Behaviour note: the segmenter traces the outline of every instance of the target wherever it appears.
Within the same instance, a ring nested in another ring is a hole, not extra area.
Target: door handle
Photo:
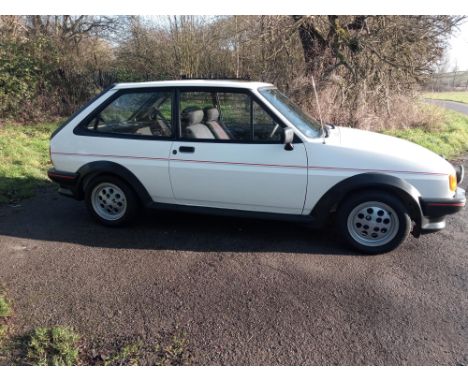
[[[180,146],[179,148],[179,152],[184,153],[193,153],[195,152],[195,148],[190,146]]]

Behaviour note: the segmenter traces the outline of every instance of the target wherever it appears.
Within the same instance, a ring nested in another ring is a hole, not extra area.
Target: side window
[[[274,121],[270,115],[256,102],[252,98],[250,95],[243,93],[218,93],[219,102],[221,114],[221,122],[229,132],[235,140],[244,141],[252,141],[264,142],[268,141],[277,142],[281,142],[281,137],[282,127]]]
[[[242,93],[218,93],[220,112],[220,121],[228,131],[234,140],[243,141],[248,141],[252,140],[251,117],[251,98],[248,94]]]
[[[108,105],[87,124],[86,129],[92,131],[113,134],[119,134],[140,135],[156,137],[168,137],[172,136],[172,93],[165,91],[136,91],[134,92],[124,93],[116,98]]]
[[[195,139],[230,140],[240,142],[244,141],[249,142],[255,141],[262,142],[281,142],[282,127],[278,125],[262,107],[254,101],[249,94],[240,92],[222,92],[190,91],[180,93],[180,104],[181,136],[186,138]]]
[[[207,111],[215,107],[216,93],[190,91],[192,92],[180,92],[180,102],[179,106],[181,126],[181,136],[185,138],[196,139],[217,139],[208,125],[205,115]]]
[[[276,122],[273,119],[261,106],[254,101],[253,104],[253,141],[265,141],[282,142],[282,127]]]

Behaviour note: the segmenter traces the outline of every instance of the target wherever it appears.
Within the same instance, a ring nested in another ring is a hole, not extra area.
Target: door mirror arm
[[[283,141],[284,145],[284,149],[287,151],[292,151],[294,148],[293,144],[294,136],[294,132],[292,128],[290,127],[285,127],[284,130],[284,139]]]

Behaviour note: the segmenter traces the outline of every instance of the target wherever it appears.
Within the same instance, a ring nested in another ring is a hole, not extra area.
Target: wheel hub
[[[399,226],[398,218],[394,210],[387,204],[375,201],[371,201],[360,204],[353,209],[349,215],[347,224],[350,235],[359,243],[369,246],[375,246],[387,244],[396,236]]]
[[[91,197],[92,205],[95,212],[102,218],[108,220],[118,220],[126,213],[127,204],[124,192],[117,186],[110,183],[101,183],[94,188]]]

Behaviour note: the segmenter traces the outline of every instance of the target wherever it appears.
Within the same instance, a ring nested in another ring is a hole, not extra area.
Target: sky
[[[448,70],[452,71],[457,64],[459,70],[468,70],[468,20],[465,23],[461,25],[460,30],[453,35],[449,42],[449,47],[447,51],[449,62]]]

